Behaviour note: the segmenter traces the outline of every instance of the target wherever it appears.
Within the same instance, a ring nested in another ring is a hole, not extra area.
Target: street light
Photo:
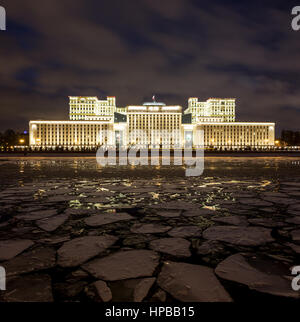
[[[24,144],[25,142],[25,140],[24,139],[20,139],[19,142],[20,144]]]

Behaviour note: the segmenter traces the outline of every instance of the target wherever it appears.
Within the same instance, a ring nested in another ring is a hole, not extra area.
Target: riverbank
[[[252,158],[261,157],[300,157],[300,151],[244,151],[240,152],[234,151],[205,151],[204,153],[205,157],[222,157],[220,158],[229,157],[254,157]],[[71,158],[95,158],[95,152],[88,153],[86,152],[31,152],[26,154],[18,152],[2,152],[0,155],[0,159],[3,158],[58,158],[62,157]],[[175,154],[171,153],[171,157]],[[149,152],[149,156],[151,155]]]

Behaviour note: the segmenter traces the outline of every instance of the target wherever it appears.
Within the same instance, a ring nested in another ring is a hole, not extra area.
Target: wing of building
[[[71,149],[92,148],[100,146],[117,146],[127,147],[135,145],[152,148],[163,147],[174,148],[203,146],[220,149],[269,148],[274,146],[275,130],[275,123],[237,122],[235,116],[236,100],[232,98],[211,98],[204,102],[200,102],[197,98],[189,98],[188,107],[183,113],[182,107],[178,105],[170,106],[163,103],[154,101],[138,105],[130,105],[126,107],[116,107],[116,97],[109,97],[105,100],[100,100],[96,97],[69,97],[69,120],[63,121],[30,121],[29,127],[30,133],[30,147],[35,148],[54,148],[61,147]]]

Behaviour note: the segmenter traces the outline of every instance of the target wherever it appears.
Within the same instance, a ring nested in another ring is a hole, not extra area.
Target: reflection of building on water
[[[177,105],[171,106],[154,101],[140,105],[132,105],[125,107],[117,107],[115,97],[109,97],[105,100],[100,100],[96,97],[70,97],[70,121],[30,121],[30,146],[35,147],[45,147],[49,148],[64,147],[72,148],[93,147],[105,145],[110,146],[129,147],[135,145],[141,146],[177,148],[201,146],[224,149],[237,148],[268,148],[274,146],[275,123],[235,122],[235,99],[223,99],[211,98],[204,102],[199,102],[197,98],[189,98],[188,107],[183,113],[182,107]]]

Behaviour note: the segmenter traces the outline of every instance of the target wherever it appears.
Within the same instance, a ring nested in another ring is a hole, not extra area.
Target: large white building
[[[140,145],[145,146],[149,145],[152,147],[158,147],[162,145],[166,147],[175,146],[180,147],[181,142],[182,116],[182,106],[167,106],[163,103],[152,102],[150,103],[146,103],[141,106],[128,106],[126,111],[127,117],[127,127],[128,137],[127,144],[132,145]]]
[[[197,98],[190,98],[188,101],[188,107],[184,114],[190,113],[192,115],[192,119],[193,123],[205,121],[212,122],[235,122],[235,99],[211,98],[204,102],[199,102]]]
[[[116,97],[107,97],[107,100],[100,100],[96,97],[69,97],[70,114],[70,120],[93,120],[107,121],[113,118],[114,114],[116,111]]]
[[[183,114],[182,106],[167,106],[166,104],[153,101],[142,105],[130,105],[126,107],[117,107],[115,97],[109,97],[105,100],[100,100],[96,97],[70,97],[70,121],[30,121],[30,145],[34,148],[54,148],[59,147],[80,149],[84,147],[113,146],[129,147],[135,145],[154,148],[163,147],[180,148],[185,146],[194,147],[200,146],[221,149],[269,148],[274,146],[275,123],[235,122],[235,99],[210,98],[205,102],[199,102],[197,98],[189,98],[188,107]]]

